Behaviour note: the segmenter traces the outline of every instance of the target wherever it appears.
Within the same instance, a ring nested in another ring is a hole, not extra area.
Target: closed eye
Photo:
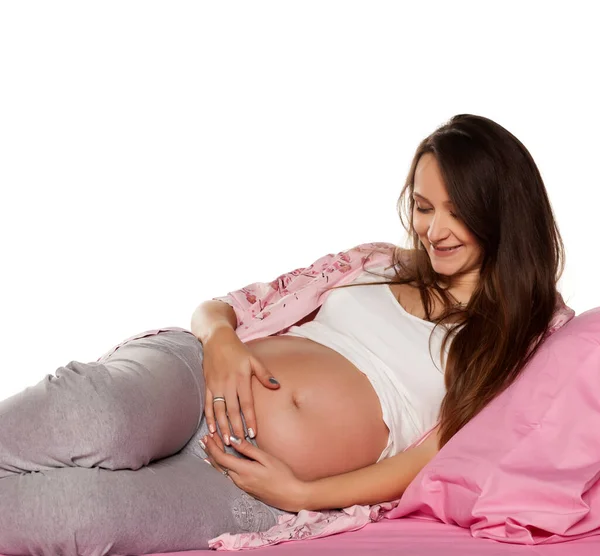
[[[428,213],[432,211],[434,209],[426,209],[416,206],[418,207],[415,207],[418,212],[423,213]],[[450,215],[454,218],[458,219],[458,216],[455,214],[451,212],[450,211]]]

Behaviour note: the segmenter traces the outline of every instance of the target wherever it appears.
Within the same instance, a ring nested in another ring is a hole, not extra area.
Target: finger
[[[203,461],[221,473],[226,475],[226,476],[231,479],[228,469],[226,474],[225,472],[226,468],[219,465],[215,460],[209,453],[206,445],[208,441],[207,437],[211,437],[213,441],[217,444],[220,450],[224,451],[222,440],[218,434],[211,435],[207,435],[202,439],[199,440],[200,445],[207,454],[207,458],[204,458]]]
[[[217,447],[215,440],[209,436],[206,436],[204,441],[206,446],[205,450],[211,460],[218,466],[229,470],[238,473],[248,469],[248,465],[251,465],[251,462],[227,453]]]
[[[220,473],[226,476],[230,479],[233,480],[231,477],[230,473],[231,473],[228,469],[226,473],[224,468],[220,467],[214,460],[213,458],[209,457],[203,460],[203,461],[212,467]]]
[[[265,452],[256,446],[244,439],[241,439],[235,436],[230,437],[232,447],[238,452],[255,461],[263,465],[267,465],[270,456]]]
[[[237,388],[228,392],[227,399],[227,407],[226,409],[228,418],[234,435],[239,437],[243,437],[245,436],[243,423],[240,412],[240,408],[238,400]]]
[[[248,432],[248,436],[253,439],[256,435],[257,427],[253,399],[251,381],[251,376],[245,383],[239,386],[238,393],[240,409],[243,415]],[[239,435],[234,427],[235,436],[241,439],[244,435]]]
[[[213,467],[213,468],[222,473],[224,473],[224,470],[219,466],[218,465],[211,456],[209,456],[206,458],[202,460]]]
[[[209,458],[202,460],[224,475],[235,484],[241,488],[240,479],[240,475],[231,470],[227,470],[225,473],[225,469],[218,466],[214,460],[211,461],[209,460],[213,458]]]
[[[209,434],[211,435],[206,435],[198,440],[198,442],[203,451],[206,453],[207,457],[202,460],[216,469],[220,472],[223,472],[223,470],[215,461],[213,457],[209,454],[207,446],[208,440],[207,440],[209,436],[213,437],[213,442],[215,439],[219,439],[219,442],[215,442],[219,445],[219,449],[223,450],[221,442],[220,444],[220,437],[216,433],[215,435]]]
[[[213,409],[219,429],[219,431],[226,445],[230,444],[229,440],[230,432],[229,422],[227,416],[227,398],[225,395],[221,394],[222,397],[226,397],[226,402],[216,400],[213,404]]]
[[[217,445],[221,450],[225,451],[225,449],[224,444],[222,438],[217,434],[213,434],[215,435],[210,435],[217,444]]]
[[[204,436],[210,436],[215,441],[217,445],[221,450],[225,451],[225,448],[222,440],[219,434],[215,433],[216,434],[210,433],[209,434]],[[198,440],[198,441],[203,450],[206,448],[205,443],[203,438],[202,438]]]
[[[272,389],[276,389],[280,387],[280,384],[262,364],[259,360],[252,356],[250,359],[253,371],[253,373],[263,386]]]
[[[205,391],[205,404],[204,411],[208,427],[211,433],[216,433],[216,424],[215,419],[212,402],[213,396],[211,390],[207,387]]]

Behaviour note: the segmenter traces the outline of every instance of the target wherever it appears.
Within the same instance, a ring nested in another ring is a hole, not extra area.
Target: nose
[[[450,230],[448,224],[444,215],[438,212],[431,220],[427,232],[427,237],[431,243],[436,244],[446,239],[450,234]]]

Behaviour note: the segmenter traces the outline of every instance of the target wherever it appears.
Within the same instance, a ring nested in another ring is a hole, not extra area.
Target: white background
[[[597,78],[600,41],[590,2],[513,2],[287,1],[167,2],[104,1],[100,2],[3,2],[0,7],[0,230],[2,239],[0,399],[10,396],[72,360],[93,361],[123,339],[141,331],[166,326],[187,327],[198,303],[255,281],[267,281],[329,253],[372,241],[405,242],[395,205],[417,143],[457,112],[490,117],[516,135],[529,148],[544,178],[566,246],[568,264],[559,289],[578,314],[600,304],[595,275],[599,216],[598,140],[600,91]]]

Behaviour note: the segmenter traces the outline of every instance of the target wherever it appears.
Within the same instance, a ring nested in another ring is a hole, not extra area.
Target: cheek
[[[484,256],[484,251],[482,247],[476,244],[475,243],[474,250],[476,255],[475,255],[478,262],[480,262],[483,260]]]
[[[463,243],[467,244],[473,256],[480,259],[483,255],[483,250],[476,238],[471,232],[466,229],[462,233],[461,237],[464,238]]]
[[[460,235],[459,237],[463,238],[463,243],[465,243],[473,247],[478,248],[478,243],[474,235],[466,227],[462,226],[460,231]]]

